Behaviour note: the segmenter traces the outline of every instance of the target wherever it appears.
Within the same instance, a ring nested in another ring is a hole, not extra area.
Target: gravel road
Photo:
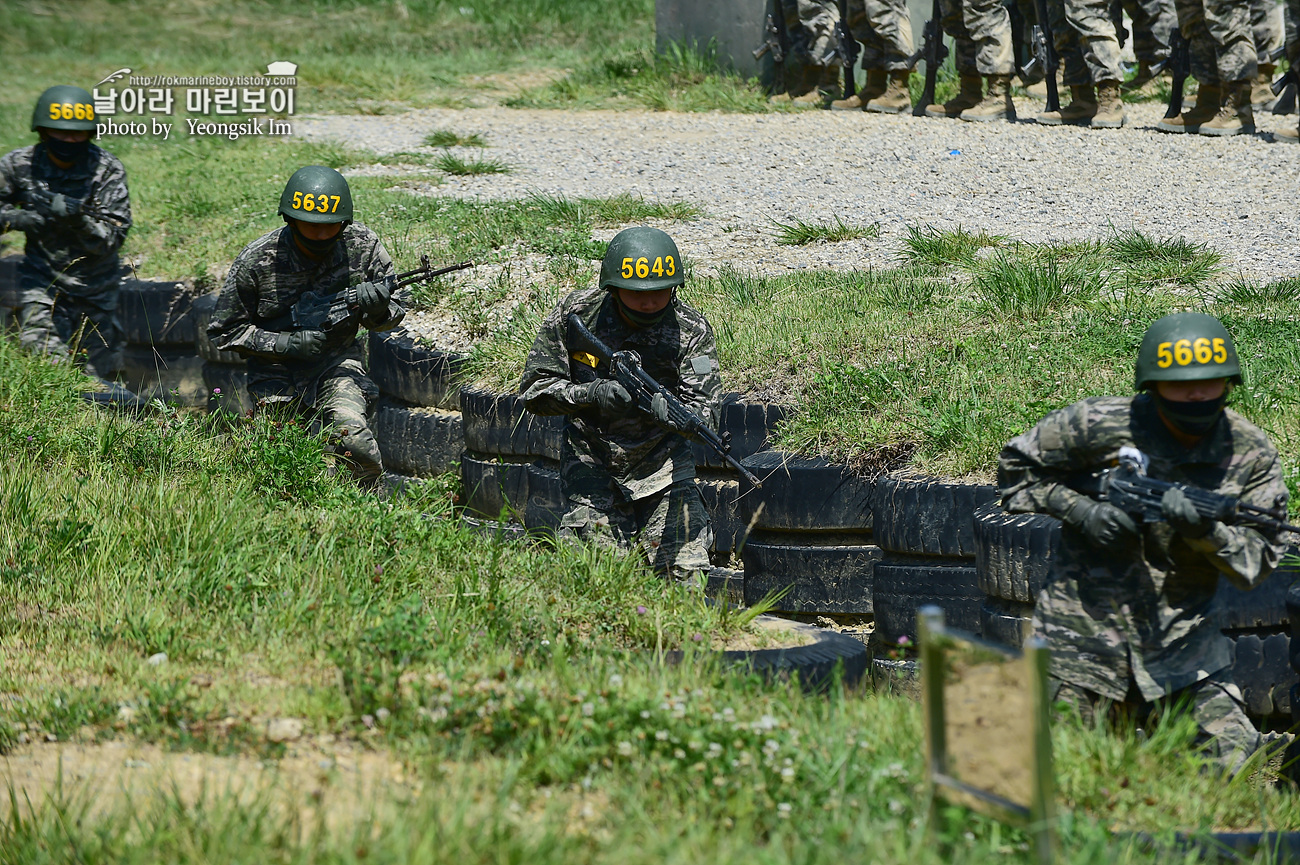
[[[1300,147],[1271,143],[1268,132],[1296,118],[1257,114],[1261,135],[1219,139],[1161,134],[1153,130],[1164,109],[1155,104],[1129,106],[1130,126],[1118,131],[1042,127],[1030,121],[1042,104],[1018,99],[1022,123],[990,124],[824,111],[771,115],[487,109],[413,111],[397,116],[298,117],[294,134],[307,139],[333,138],[383,155],[420,148],[423,137],[435,128],[486,134],[492,156],[514,167],[512,175],[445,178],[442,185],[427,184],[428,194],[502,200],[535,192],[571,196],[605,196],[627,192],[653,200],[693,202],[706,214],[672,229],[685,254],[702,267],[724,263],[767,274],[803,267],[863,268],[888,266],[895,261],[908,226],[979,228],[1034,242],[1106,237],[1112,226],[1207,243],[1223,254],[1227,272],[1260,280],[1300,275]],[[771,220],[827,221],[837,215],[851,223],[881,223],[880,239],[791,248],[776,245]],[[366,166],[358,174],[409,174],[408,182],[437,172],[406,166]]]

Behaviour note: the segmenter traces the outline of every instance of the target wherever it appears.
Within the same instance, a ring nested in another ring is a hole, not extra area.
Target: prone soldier
[[[67,358],[76,344],[87,357],[87,373],[110,378],[121,369],[124,335],[118,316],[121,274],[118,252],[132,223],[125,168],[116,157],[91,142],[96,130],[93,98],[87,90],[67,84],[47,88],[36,103],[30,128],[40,135],[40,143],[12,151],[0,159],[0,231],[22,231],[26,234],[25,255],[17,273],[22,306],[17,315],[22,347],[58,359]]]
[[[544,320],[529,354],[520,387],[529,411],[539,415],[566,415],[561,461],[561,481],[567,503],[559,535],[626,548],[637,542],[654,568],[686,583],[708,567],[713,531],[697,485],[694,454],[663,398],[656,399],[647,411],[638,409],[634,395],[615,379],[597,376],[598,360],[580,345],[567,324],[571,314],[611,351],[636,351],[646,373],[666,388],[711,429],[716,429],[721,386],[714,334],[706,318],[676,295],[684,280],[683,264],[675,242],[664,232],[650,227],[624,229],[612,240],[603,259],[597,288],[570,292]]]
[[[333,448],[363,486],[374,487],[383,475],[382,456],[366,417],[379,391],[366,373],[358,334],[361,327],[382,332],[398,326],[406,312],[393,297],[394,267],[377,234],[353,219],[353,204],[347,180],[331,167],[307,166],[296,171],[285,186],[278,209],[286,224],[251,242],[237,257],[222,288],[207,332],[219,349],[235,351],[248,359],[248,394],[259,409],[272,409],[316,416],[338,436]],[[345,296],[353,313],[337,321],[316,312],[328,312],[330,304],[319,304],[318,297]]]
[[[1161,520],[1136,521],[1124,510],[1079,491],[1080,478],[1140,452],[1148,476],[1239,498],[1241,503],[1268,512],[1285,507],[1286,495],[1278,453],[1264,432],[1224,406],[1233,385],[1243,381],[1232,337],[1215,317],[1196,313],[1180,313],[1161,318],[1149,327],[1139,348],[1133,397],[1091,397],[1054,412],[1004,447],[998,464],[1002,503],[1009,512],[1043,512],[1062,519],[1061,545],[1048,583],[1038,598],[1033,625],[1052,650],[1051,675],[1056,698],[1072,702],[1086,718],[1102,699],[1139,708],[1159,700],[1187,699],[1207,749],[1235,773],[1259,744],[1259,736],[1242,711],[1242,694],[1228,676],[1231,646],[1211,608],[1220,574],[1242,589],[1254,587],[1274,569],[1285,549],[1276,525],[1230,524],[1204,516],[1181,488],[1167,489],[1160,501]]]

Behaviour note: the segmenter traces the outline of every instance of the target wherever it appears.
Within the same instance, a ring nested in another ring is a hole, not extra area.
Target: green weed
[[[1105,284],[1105,279],[1082,262],[1066,260],[1060,263],[1054,256],[1045,259],[1023,258],[999,252],[979,263],[972,285],[976,293],[989,308],[999,313],[1028,318],[1039,318],[1054,310],[1087,303],[1098,297]]]
[[[479,133],[459,133],[449,129],[439,129],[425,136],[424,140],[425,146],[446,148],[453,147],[470,147],[482,149],[489,146],[485,137]]]
[[[908,227],[908,237],[904,240],[904,259],[916,264],[939,266],[966,265],[973,263],[976,253],[981,249],[1001,246],[1007,239],[1001,236],[988,234],[982,229],[977,233],[971,233],[960,227],[950,231],[941,231],[931,227]]]
[[[777,229],[777,243],[784,245],[804,245],[816,242],[839,242],[851,240],[877,238],[881,229],[878,222],[868,226],[849,226],[840,217],[836,216],[833,223],[808,223],[796,218],[791,225],[772,220]]]
[[[498,159],[478,157],[470,160],[449,152],[445,152],[433,160],[433,166],[448,174],[459,176],[473,176],[511,173],[511,167],[502,161]]]
[[[1127,268],[1131,277],[1147,283],[1171,282],[1180,285],[1197,285],[1205,282],[1220,273],[1221,255],[1209,249],[1206,244],[1189,242],[1183,238],[1154,239],[1134,229],[1115,233],[1106,243],[1106,248],[1112,257]]]
[[[1222,303],[1245,306],[1269,306],[1300,303],[1300,278],[1283,279],[1265,283],[1256,282],[1237,277],[1230,281],[1217,295],[1217,300]]]

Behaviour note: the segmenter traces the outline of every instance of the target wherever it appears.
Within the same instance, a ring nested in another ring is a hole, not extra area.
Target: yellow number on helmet
[[[73,105],[70,103],[62,103],[62,117],[66,120],[74,119],[75,115]]]
[[[670,255],[665,257],[666,275],[674,277],[676,268],[675,265],[674,257]]]
[[[1170,350],[1172,346],[1172,342],[1163,342],[1158,345],[1157,350],[1157,365],[1161,368],[1167,368],[1171,366],[1173,362],[1173,356]]]
[[[627,279],[631,278],[634,274],[633,263],[633,259],[629,257],[623,259],[621,265],[621,274],[622,278]]]
[[[332,205],[330,209],[330,213],[336,212],[339,203],[341,199],[341,197],[337,195],[331,195],[330,198],[332,202]]]
[[[302,209],[302,191],[294,191],[292,199],[292,209],[298,210]]]
[[[315,210],[315,198],[312,194],[308,193],[304,195],[303,200],[302,209],[306,211],[311,212]]]
[[[664,271],[662,257],[656,257],[655,261],[651,268],[651,271],[657,276],[663,277]]]
[[[1181,339],[1176,342],[1174,346],[1175,359],[1179,366],[1185,366],[1191,363],[1193,359],[1193,355],[1191,341],[1187,339]]]
[[[649,276],[649,267],[648,258],[642,257],[637,259],[636,264],[636,277],[643,279]]]
[[[1203,364],[1209,363],[1212,358],[1212,350],[1209,338],[1202,337],[1195,340],[1193,344],[1193,348],[1197,362]]]
[[[56,103],[51,103],[49,108],[50,118],[56,120],[61,119],[61,112],[60,105]]]
[[[1213,360],[1218,363],[1225,363],[1227,360],[1227,354],[1225,340],[1222,338],[1215,338],[1213,341]]]
[[[328,212],[329,195],[322,193],[318,195],[319,199],[317,209],[322,212]]]

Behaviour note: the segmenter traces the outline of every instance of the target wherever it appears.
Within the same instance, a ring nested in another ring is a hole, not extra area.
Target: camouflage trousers
[[[1300,0],[1286,0],[1285,9],[1285,36],[1286,56],[1290,64],[1294,66],[1300,63]]]
[[[273,372],[249,370],[248,395],[258,410],[305,417],[312,421],[313,428],[332,430],[330,451],[350,469],[357,481],[368,487],[378,483],[383,473],[382,456],[375,437],[368,424],[369,410],[378,397],[378,389],[367,375],[360,359],[347,358],[317,374],[301,377],[278,369]]]
[[[62,359],[70,357],[74,349],[85,359],[87,372],[105,378],[113,378],[122,368],[125,337],[118,315],[119,290],[115,288],[97,295],[82,297],[57,293],[53,295],[42,289],[29,289],[22,292],[22,305],[16,315],[20,344],[28,351]]]
[[[1010,75],[1015,72],[1014,46],[1009,13],[1000,0],[941,0],[942,30],[955,40],[955,63],[959,74]]]
[[[864,46],[860,63],[863,69],[896,72],[909,70],[907,62],[915,49],[910,15],[905,0],[847,0],[848,26],[851,35]]]
[[[598,506],[588,497],[565,492],[569,497],[568,508],[561,519],[559,536],[581,540],[624,550],[638,546],[654,570],[682,582],[693,582],[696,574],[710,568],[709,551],[713,544],[713,534],[710,519],[696,484],[693,480],[687,483],[676,483],[660,493],[630,502],[621,502],[602,497]]]
[[[1251,27],[1256,49],[1258,61],[1272,63],[1277,62],[1269,59],[1270,54],[1284,45],[1284,31],[1283,20],[1279,13],[1278,4],[1272,0],[1250,0],[1250,15]]]
[[[1194,718],[1198,727],[1197,744],[1230,774],[1238,772],[1246,761],[1262,744],[1257,730],[1244,713],[1242,695],[1237,685],[1229,679],[1228,670],[1222,670],[1207,678],[1173,693],[1169,697],[1154,704],[1144,701],[1135,685],[1130,688],[1128,699],[1121,703],[1112,703],[1091,690],[1053,677],[1050,679],[1049,694],[1052,702],[1064,702],[1088,724],[1095,724],[1097,710],[1108,704],[1113,713],[1139,720],[1163,709],[1182,704]]]
[[[1200,84],[1216,85],[1253,79],[1257,76],[1258,65],[1252,29],[1250,7],[1245,0],[1174,0],[1179,28],[1189,43],[1191,72]]]
[[[1110,0],[1064,0],[1065,18],[1077,41],[1077,46],[1089,75],[1088,83],[1098,83],[1104,81],[1121,81],[1125,78],[1121,60],[1121,51],[1114,22],[1110,14]]]
[[[1154,66],[1169,56],[1172,34],[1177,25],[1173,0],[1124,0],[1123,7],[1131,19],[1133,47],[1135,56],[1139,62]]]
[[[789,52],[784,62],[788,71],[793,67],[816,67],[821,68],[840,64],[838,39],[835,28],[840,16],[837,3],[832,0],[779,0],[791,44]]]

